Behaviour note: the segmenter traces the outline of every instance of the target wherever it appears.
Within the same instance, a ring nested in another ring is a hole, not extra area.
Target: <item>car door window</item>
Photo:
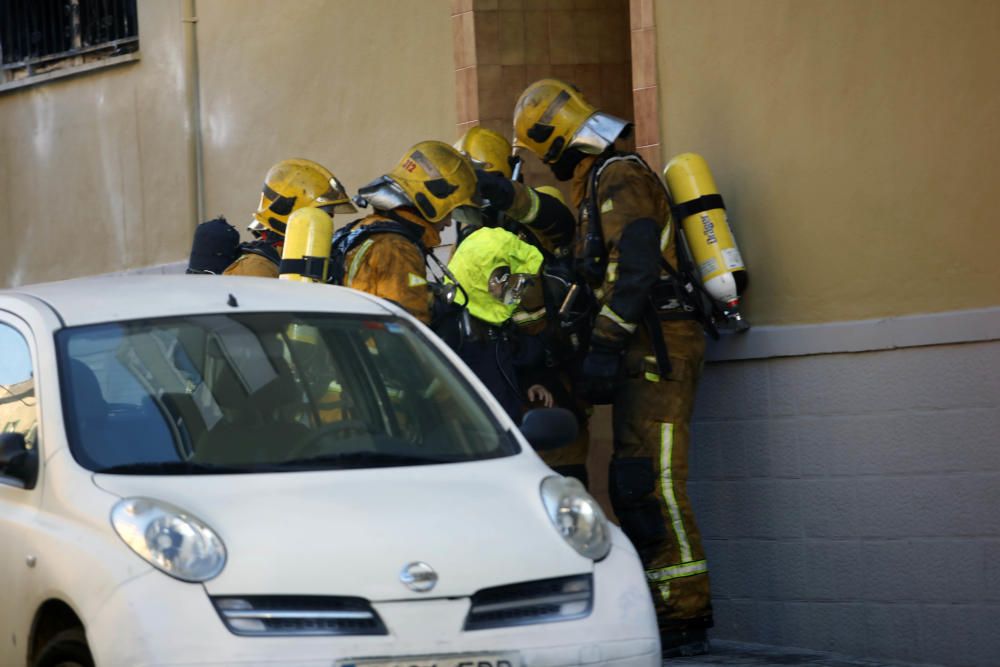
[[[0,323],[0,434],[17,433],[23,436],[27,448],[31,449],[36,446],[38,417],[37,404],[31,354],[27,341],[16,329],[4,323]],[[0,468],[0,476],[4,476],[5,470]]]

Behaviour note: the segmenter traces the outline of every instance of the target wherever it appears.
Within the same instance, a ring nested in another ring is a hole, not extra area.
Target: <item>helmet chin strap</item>
[[[258,238],[267,242],[279,248],[283,245],[284,239],[285,237],[270,230],[265,229],[258,233]]]
[[[576,167],[587,155],[577,148],[567,148],[557,161],[549,165],[552,172],[558,181],[568,181],[572,178]]]

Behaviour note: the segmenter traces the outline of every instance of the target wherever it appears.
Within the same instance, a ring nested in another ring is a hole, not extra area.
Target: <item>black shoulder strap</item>
[[[391,222],[379,223],[375,223],[371,226],[380,225],[386,225],[379,231],[399,234],[404,236],[412,243],[417,246],[423,255],[427,255],[429,251],[423,241],[424,228],[418,224],[408,220],[398,215],[393,211],[388,211],[385,216],[391,218]]]
[[[585,282],[591,285],[599,284],[603,279],[606,270],[607,260],[607,253],[601,225],[599,208],[597,204],[597,193],[600,175],[606,163],[615,156],[611,155],[597,160],[591,169],[589,187],[585,190],[583,199],[580,205],[579,214],[585,223],[584,239],[582,250],[582,255],[577,258],[577,270]]]
[[[359,225],[364,219],[355,220],[340,229],[334,234],[332,242],[335,247],[342,248],[345,254],[372,235],[382,233],[394,233],[404,236],[411,242],[418,246],[422,253],[426,253],[427,251],[422,239],[423,235],[423,228],[419,225],[389,212],[386,214],[389,220],[379,220],[366,225]]]
[[[262,239],[257,240],[241,244],[240,249],[241,254],[255,254],[266,258],[277,266],[280,265],[281,257],[276,248],[269,242]]]
[[[388,212],[389,220],[380,220],[364,225],[360,225],[363,219],[353,221],[336,232],[332,239],[329,283],[342,284],[345,277],[345,258],[351,251],[373,235],[387,233],[394,233],[402,236],[418,247],[423,257],[428,256],[428,251],[422,240],[423,234],[423,228],[419,225]]]
[[[602,230],[600,211],[598,203],[598,192],[600,177],[607,167],[617,162],[626,161],[636,163],[649,172],[660,182],[655,173],[637,153],[611,153],[599,158],[591,168],[589,186],[580,205],[580,215],[584,217],[587,223],[583,248],[583,254],[580,258],[579,269],[588,282],[597,283],[603,280],[607,262],[607,253]]]

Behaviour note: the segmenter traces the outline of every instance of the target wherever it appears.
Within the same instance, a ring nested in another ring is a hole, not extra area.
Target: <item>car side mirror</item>
[[[38,458],[36,449],[28,447],[23,433],[17,432],[5,432],[0,435],[0,475],[22,481],[25,488],[33,488],[36,480],[38,467]]]
[[[562,408],[540,408],[528,411],[524,416],[520,428],[521,432],[536,451],[545,451],[559,448],[568,445],[574,441],[578,432],[577,418],[569,410]]]

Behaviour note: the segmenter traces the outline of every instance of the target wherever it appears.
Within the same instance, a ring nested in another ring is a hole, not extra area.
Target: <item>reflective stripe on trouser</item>
[[[648,380],[640,367],[633,369],[614,402],[614,457],[622,465],[610,483],[622,486],[611,491],[613,500],[617,497],[615,510],[640,554],[660,620],[666,622],[700,619],[711,615],[708,566],[686,488],[688,474],[689,424],[704,351],[704,336],[694,323],[678,322],[664,325],[672,367],[670,379]],[[633,512],[633,522],[621,515]],[[634,357],[642,360],[641,350],[636,349]]]

